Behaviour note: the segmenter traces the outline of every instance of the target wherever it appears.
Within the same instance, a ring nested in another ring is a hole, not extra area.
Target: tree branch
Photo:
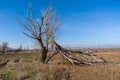
[[[23,34],[24,34],[29,37],[34,39],[38,39],[34,37],[27,34],[23,32]]]

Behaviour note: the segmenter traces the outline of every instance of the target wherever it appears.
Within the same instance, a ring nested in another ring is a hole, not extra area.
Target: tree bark
[[[58,52],[59,51],[54,51],[53,50],[52,55],[51,54],[45,62],[46,64],[50,61],[52,57],[56,55]]]
[[[39,39],[38,40],[39,44],[41,48],[41,58],[40,58],[42,63],[45,63],[46,57],[47,57],[48,49],[46,46],[45,48],[41,38]]]
[[[47,55],[48,51],[45,47],[41,49],[41,59],[42,63],[46,63],[45,62]]]

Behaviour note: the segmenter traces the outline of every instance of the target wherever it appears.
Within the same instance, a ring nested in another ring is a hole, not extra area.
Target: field
[[[0,69],[0,80],[120,80],[120,66],[119,64],[115,65],[106,65],[88,66],[89,65],[81,66],[77,66],[69,64],[62,56],[58,54],[59,55],[54,56],[52,60],[51,60],[49,64],[44,64],[40,63],[39,59],[40,55],[40,53],[38,52],[32,52],[30,53],[15,53],[0,55],[0,62],[4,60],[10,60],[6,66],[1,68]],[[120,49],[118,48],[114,49],[92,49],[93,53],[101,56],[105,58],[110,61],[119,62],[120,62]],[[14,61],[18,59],[19,60],[18,62]]]

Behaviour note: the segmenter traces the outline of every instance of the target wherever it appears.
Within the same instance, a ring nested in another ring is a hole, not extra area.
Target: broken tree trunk
[[[58,52],[57,51],[53,51],[52,53],[45,62],[46,64],[50,61],[52,57],[56,55]]]
[[[60,54],[72,64],[75,65],[79,65],[83,64],[88,65],[95,65],[98,64],[96,65],[101,64],[109,64],[110,63],[115,64],[111,62],[109,62],[103,58],[97,55],[90,53],[87,51],[88,52],[79,51],[69,50],[64,48],[59,45],[53,40],[52,39],[52,43],[51,41],[53,48],[54,46],[55,52],[47,59],[46,63],[48,63],[50,59],[58,53]],[[74,56],[74,53],[79,53],[81,56],[80,57]]]

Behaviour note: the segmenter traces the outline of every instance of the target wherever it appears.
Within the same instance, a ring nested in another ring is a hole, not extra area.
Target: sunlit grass
[[[58,63],[50,64],[43,64],[39,62],[39,54],[41,53],[21,53],[19,54],[14,54],[0,55],[0,60],[4,59],[10,59],[10,62],[5,67],[0,69],[0,79],[5,80],[120,80],[120,65],[106,65],[88,66],[78,66],[67,64]],[[105,49],[104,50],[100,50],[94,54],[97,54],[103,56],[103,57],[108,59],[112,61],[113,60],[119,62],[120,62],[120,58],[119,60],[120,55],[120,53],[119,55],[120,50],[116,49],[113,50],[109,49]],[[56,55],[52,60],[51,62],[56,62],[56,61],[60,62],[64,62],[64,60],[62,56],[58,55]],[[15,64],[14,59],[19,58],[20,60],[21,61],[16,63]]]

